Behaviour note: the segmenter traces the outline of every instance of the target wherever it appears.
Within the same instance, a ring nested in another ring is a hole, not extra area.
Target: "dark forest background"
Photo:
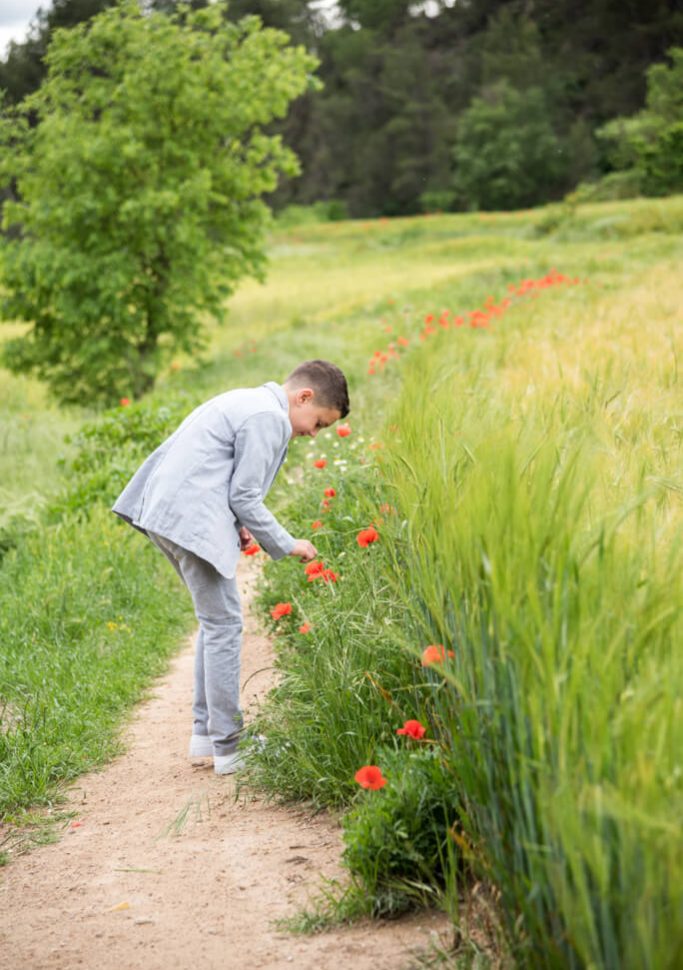
[[[307,0],[232,0],[228,15],[232,20],[256,13],[267,26],[279,27],[318,56],[321,88],[299,98],[277,129],[301,159],[302,175],[282,183],[270,202],[276,207],[327,202],[330,215],[359,217],[408,214],[422,211],[524,207],[562,198],[579,184],[607,182],[616,195],[629,189],[623,181],[609,181],[610,172],[626,165],[615,147],[615,120],[631,117],[646,105],[648,67],[667,60],[667,51],[683,44],[683,3],[660,0],[461,0],[423,5],[401,0],[340,0],[333,15]],[[43,57],[54,28],[71,26],[114,4],[114,0],[55,0],[50,8],[38,13],[27,41],[12,44],[0,70],[6,103],[16,103],[41,84],[44,74]],[[177,5],[171,0],[151,0],[149,7],[168,11]],[[206,0],[194,0],[190,6],[203,6]],[[683,103],[683,91],[673,96]]]

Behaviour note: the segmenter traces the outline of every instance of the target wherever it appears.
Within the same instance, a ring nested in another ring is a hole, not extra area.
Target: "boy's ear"
[[[296,397],[296,401],[300,404],[304,404],[314,399],[315,393],[313,389],[309,387],[305,387],[297,390]]]

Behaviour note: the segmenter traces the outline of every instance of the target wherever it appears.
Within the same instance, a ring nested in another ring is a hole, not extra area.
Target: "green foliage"
[[[434,904],[439,891],[458,868],[457,854],[452,839],[453,826],[457,823],[458,789],[454,778],[449,773],[438,747],[426,745],[410,750],[417,743],[406,739],[398,750],[383,748],[376,755],[388,784],[379,790],[363,792],[352,809],[343,818],[344,844],[343,863],[352,875],[356,891],[364,898],[366,914],[380,917],[392,917],[416,906]]]
[[[604,159],[597,155],[594,130],[612,118],[631,114],[643,107],[647,67],[663,58],[667,47],[683,44],[683,13],[675,3],[630,3],[626,17],[619,4],[602,0],[579,6],[569,0],[535,0],[534,4],[499,0],[411,3],[406,0],[344,0],[334,6],[315,0],[231,0],[223,16],[234,22],[251,13],[319,55],[323,88],[296,99],[286,117],[272,124],[268,131],[281,134],[302,161],[302,177],[282,179],[271,200],[276,210],[291,204],[308,206],[321,199],[339,198],[354,217],[403,214],[454,208],[454,204],[424,202],[423,193],[452,193],[451,153],[458,121],[472,99],[503,79],[517,90],[542,87],[552,128],[560,140],[566,164],[562,192],[596,176]],[[5,63],[0,62],[0,83],[13,103],[38,86],[44,74],[43,56],[54,27],[71,25],[89,17],[115,0],[53,0],[52,10],[37,15],[37,27],[25,43],[12,45]],[[145,0],[145,10],[171,14],[180,7],[178,0]],[[210,6],[209,0],[190,0],[193,8]]]
[[[533,967],[674,967],[683,928],[673,915],[683,878],[679,821],[683,790],[677,763],[683,727],[677,700],[683,687],[683,664],[677,647],[683,616],[680,522],[674,498],[681,485],[675,436],[665,407],[651,415],[648,404],[633,402],[635,376],[619,371],[630,392],[618,419],[607,413],[617,369],[606,344],[603,359],[592,341],[596,364],[575,390],[565,384],[541,398],[511,393],[506,361],[523,328],[534,326],[529,312],[508,338],[499,335],[497,348],[462,342],[451,356],[444,338],[412,359],[394,417],[402,435],[383,462],[388,484],[409,524],[394,567],[401,598],[422,634],[452,647],[455,659],[443,671],[444,687],[427,707],[449,736],[447,758],[460,783],[462,812],[467,838],[483,850],[482,867],[501,892],[522,963]],[[540,332],[523,355],[525,382],[539,380],[532,356],[543,345]],[[557,305],[546,309],[544,325],[561,311]],[[566,342],[556,372],[570,362]]]
[[[278,137],[264,135],[263,125],[285,114],[290,100],[305,89],[315,60],[300,48],[288,47],[286,34],[262,28],[254,17],[235,24],[224,21],[222,3],[194,12],[180,5],[175,15],[142,14],[135,0],[126,0],[69,31],[56,31],[47,55],[48,77],[39,90],[5,118],[0,134],[5,149],[0,168],[5,183],[16,178],[20,200],[4,204],[4,227],[11,232],[2,245],[3,317],[32,322],[30,332],[7,342],[3,361],[14,372],[34,372],[48,383],[62,402],[111,403],[123,395],[138,397],[152,386],[160,366],[175,350],[191,352],[203,346],[200,312],[220,318],[224,301],[244,274],[261,276],[264,263],[262,236],[269,212],[259,197],[275,188],[279,174],[297,171],[295,158]],[[28,116],[38,117],[37,126],[28,128]]]
[[[178,581],[153,545],[119,524],[108,510],[99,508],[85,522],[66,521],[28,536],[6,555],[0,567],[0,749],[0,818],[27,806],[52,804],[63,782],[111,758],[119,750],[118,731],[131,704],[141,697],[145,685],[161,672],[192,617],[190,600],[178,595]]]
[[[3,502],[0,508],[0,561],[9,550],[25,541],[29,534],[38,529],[42,521],[42,515],[45,503],[43,497],[35,493],[28,493],[19,500],[12,502]]]
[[[340,448],[346,464],[317,473],[294,490],[287,489],[289,501],[281,514],[293,534],[313,537],[320,558],[340,576],[337,582],[307,581],[301,562],[290,560],[265,565],[269,582],[259,601],[267,611],[277,602],[291,601],[294,613],[270,625],[280,641],[284,677],[260,709],[255,729],[270,740],[250,780],[263,790],[276,791],[281,799],[307,798],[321,805],[344,805],[355,793],[354,771],[369,758],[379,739],[389,743],[393,730],[415,714],[413,703],[402,695],[416,676],[415,661],[398,648],[391,620],[399,621],[385,576],[383,552],[379,547],[360,549],[354,537],[377,513],[380,500],[375,490],[375,470],[349,467],[361,448],[348,439]],[[333,486],[337,493],[328,510],[321,509],[323,488]],[[322,519],[325,526],[311,535],[311,521]],[[311,635],[297,632],[304,621],[312,625]],[[299,451],[293,442],[289,461],[296,461]],[[397,691],[395,706],[387,701]]]
[[[400,23],[408,18],[409,14],[410,0],[340,0],[339,6],[349,20],[359,24],[363,27],[389,33]]]
[[[642,194],[642,180],[640,174],[634,169],[629,169],[625,171],[611,172],[596,181],[588,181],[580,183],[573,192],[569,194],[568,198],[577,203],[612,201],[636,198]]]
[[[643,144],[639,151],[639,160],[637,168],[640,172],[644,194],[656,196],[664,196],[683,190],[683,111],[681,120],[667,126],[662,130],[654,143]],[[683,49],[681,49],[681,63],[683,66]],[[681,78],[683,87],[683,71]]]
[[[435,189],[424,191],[420,196],[420,205],[423,212],[428,213],[437,213],[451,210],[454,206],[456,198],[456,193],[451,189]]]
[[[619,171],[631,172],[643,194],[659,196],[681,191],[683,187],[683,48],[679,47],[667,51],[672,64],[652,64],[647,73],[647,95],[645,108],[635,116],[613,119],[596,133],[605,145],[611,164]]]
[[[311,206],[293,205],[288,205],[277,214],[277,227],[291,227],[309,224],[342,221],[348,218],[348,212],[345,202],[338,200],[317,201]]]
[[[460,119],[454,155],[456,168],[455,187],[464,207],[474,209],[510,209],[530,206],[553,195],[561,185],[565,167],[559,140],[555,134],[549,116],[547,101],[541,88],[515,89],[502,80],[474,99]]]
[[[78,433],[66,439],[76,452],[70,458],[59,462],[64,471],[65,488],[50,509],[52,516],[60,517],[68,512],[88,516],[94,507],[102,504],[111,505],[139,464],[171,434],[198,402],[185,393],[165,395],[163,403],[147,400],[107,411],[97,420],[84,424]]]
[[[5,89],[9,103],[18,104],[26,96],[39,87],[45,77],[46,67],[44,58],[52,36],[56,29],[71,27],[94,16],[103,10],[114,5],[118,0],[53,0],[48,9],[39,6],[31,23],[26,40],[22,42],[11,41],[4,62],[0,61],[0,89]]]
[[[537,85],[544,72],[542,41],[541,33],[535,21],[507,6],[502,6],[493,15],[479,39],[479,54],[481,58],[481,81],[484,89],[502,81],[507,81],[511,87],[521,91]],[[550,77],[546,81],[548,91],[552,90],[554,78]]]

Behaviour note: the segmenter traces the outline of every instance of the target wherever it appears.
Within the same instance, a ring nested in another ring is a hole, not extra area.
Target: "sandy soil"
[[[416,956],[434,941],[446,946],[452,935],[446,916],[425,914],[388,922],[366,922],[311,936],[293,935],[274,926],[273,919],[293,915],[319,892],[320,876],[343,876],[339,861],[342,846],[340,825],[331,816],[275,806],[250,798],[234,799],[235,778],[215,776],[210,761],[191,763],[186,758],[190,721],[193,643],[189,641],[147,699],[139,706],[124,733],[126,752],[102,771],[82,776],[70,791],[68,807],[78,812],[58,843],[37,848],[0,871],[0,962],[5,970],[154,970],[286,968],[333,970],[350,962],[356,970],[396,970],[415,965]],[[248,607],[256,566],[245,562],[240,575],[244,595],[245,625],[241,675],[245,718],[273,683],[272,644],[259,633]]]

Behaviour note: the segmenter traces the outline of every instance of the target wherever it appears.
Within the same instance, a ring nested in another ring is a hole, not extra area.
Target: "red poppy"
[[[318,459],[313,462],[314,467],[321,469],[325,467],[327,463],[326,459],[322,458]]]
[[[120,400],[120,406],[124,407],[129,405],[130,403],[130,399],[126,397],[122,397]]]
[[[379,511],[384,514],[396,514],[396,510],[391,504],[387,503],[383,503],[380,507]]]
[[[325,499],[321,502],[321,507],[326,511],[330,509],[331,506],[329,500]]]
[[[244,555],[251,556],[257,554],[260,550],[259,545],[255,543],[251,544],[243,550]]]
[[[379,540],[379,534],[373,526],[367,528],[360,531],[357,535],[356,539],[359,546],[363,548]]]
[[[304,571],[310,581],[320,575],[324,571],[325,567],[323,561],[312,561],[305,566]]]
[[[361,767],[356,773],[354,777],[356,782],[364,788],[372,790],[377,790],[383,787],[388,782],[382,775],[381,768],[371,765]]]
[[[283,616],[292,614],[292,606],[290,602],[282,602],[277,604],[270,610],[271,616],[274,620],[278,620]]]
[[[330,487],[324,490],[324,495],[329,498],[332,497],[336,497],[336,492],[334,488]]]
[[[320,574],[320,578],[325,582],[337,582],[340,576],[331,569],[324,569]]]
[[[299,633],[304,635],[309,633],[311,629],[311,625],[308,623],[303,623],[299,628]]]
[[[336,431],[339,437],[345,437],[351,434],[351,426],[347,423],[343,424],[337,426]]]
[[[422,666],[429,666],[433,664],[440,664],[444,662],[446,656],[446,653],[442,644],[437,644],[426,647],[422,654]],[[447,650],[447,655],[450,659],[454,657],[454,652],[451,650]]]
[[[311,524],[311,528],[314,530],[318,529],[323,527],[323,524],[321,520],[316,520]]]
[[[421,739],[426,732],[426,728],[417,720],[408,720],[404,722],[403,727],[396,730],[397,735],[405,735],[417,740]]]
[[[397,338],[397,341],[401,346],[405,347],[409,345],[409,340],[406,338],[401,336]]]

